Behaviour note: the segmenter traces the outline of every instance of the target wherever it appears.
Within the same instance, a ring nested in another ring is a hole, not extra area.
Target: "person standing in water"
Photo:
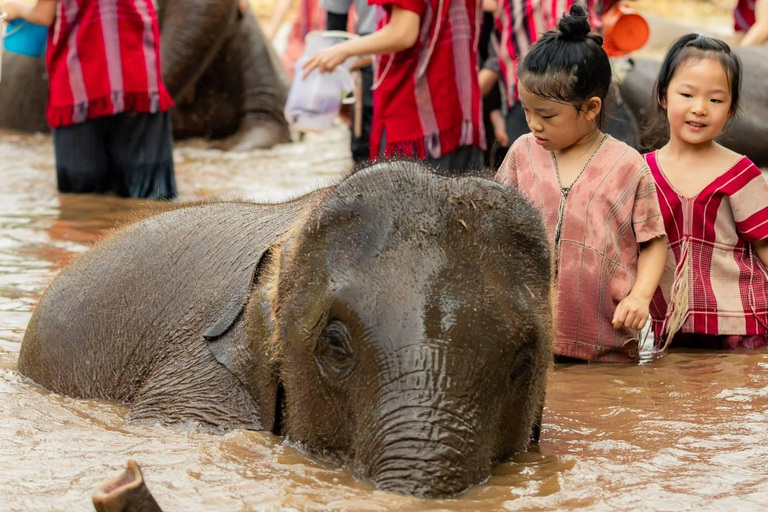
[[[399,155],[424,159],[440,172],[453,173],[482,168],[485,145],[481,95],[478,81],[477,44],[481,0],[370,0],[371,4],[382,6],[385,14],[377,31],[372,34],[338,44],[320,51],[304,65],[305,76],[316,68],[323,72],[330,72],[351,56],[379,55],[374,78],[374,116],[371,137],[371,157]]]
[[[172,135],[169,108],[174,104],[162,81],[160,57],[160,31],[152,0],[68,0],[39,0],[34,6],[8,1],[2,6],[10,19],[23,18],[40,25],[50,26],[46,55],[49,84],[47,119],[53,132],[58,188],[63,193],[115,193],[126,198],[169,199],[177,196],[172,151]]]
[[[746,157],[723,147],[714,140],[738,111],[741,79],[741,63],[725,42],[698,34],[688,34],[673,43],[661,66],[654,93],[655,121],[668,127],[669,142],[657,151],[645,155],[658,187],[661,209],[669,238],[667,266],[651,307],[654,330],[658,348],[673,346],[720,349],[755,349],[768,346],[768,183],[758,167]]]
[[[557,361],[637,362],[639,358],[638,330],[647,323],[650,303],[664,269],[666,254],[666,238],[654,182],[647,165],[637,151],[601,131],[604,101],[612,84],[611,66],[600,36],[592,34],[586,11],[579,5],[574,5],[555,30],[546,33],[531,47],[518,69],[519,100],[531,133],[518,138],[509,151],[496,176],[501,184],[515,187],[540,210],[553,247],[556,281],[556,338],[554,349]]]

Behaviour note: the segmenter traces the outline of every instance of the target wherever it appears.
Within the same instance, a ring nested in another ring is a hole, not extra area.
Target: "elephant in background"
[[[214,427],[256,429],[284,435],[310,453],[350,468],[357,477],[372,481],[381,489],[424,497],[452,496],[488,478],[492,465],[528,448],[532,427],[542,411],[552,335],[549,244],[537,212],[517,192],[480,177],[440,177],[422,163],[407,161],[379,162],[351,173],[338,184],[283,203],[261,204],[238,202],[183,206],[124,228],[69,264],[48,287],[31,318],[20,352],[19,371],[47,389],[70,396],[118,401],[129,405],[128,420],[173,423],[193,421]]]
[[[743,72],[739,111],[736,117],[717,140],[726,147],[738,153],[746,155],[758,166],[768,166],[768,87],[764,84],[768,73],[768,47],[737,47],[732,49],[741,60]],[[638,121],[641,128],[648,122],[649,115],[655,107],[655,101],[653,97],[653,88],[662,61],[644,58],[633,59],[629,70],[622,80],[620,87],[622,97]],[[656,150],[667,142],[668,136],[665,126],[658,126],[654,132],[644,136],[641,141],[644,151]]]
[[[257,21],[246,2],[235,0],[158,0],[158,13],[161,30],[162,77],[177,106],[172,111],[175,138],[202,137],[225,140],[219,143],[222,148],[244,150],[270,147],[278,143],[291,141],[283,110],[287,95],[287,86],[280,64],[263,36]],[[0,127],[30,132],[48,130],[45,114],[48,87],[44,60],[6,52],[3,56],[3,77],[0,83]]]

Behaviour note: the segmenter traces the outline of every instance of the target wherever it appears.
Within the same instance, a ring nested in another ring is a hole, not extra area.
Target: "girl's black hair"
[[[699,34],[693,33],[682,36],[672,44],[663,61],[655,84],[652,98],[655,104],[643,128],[643,138],[648,147],[655,147],[666,142],[668,135],[668,121],[664,107],[670,82],[680,67],[685,63],[691,60],[700,60],[706,58],[716,59],[723,68],[730,86],[731,102],[729,113],[733,116],[738,112],[742,73],[740,60],[726,43],[718,39]]]
[[[574,3],[569,13],[559,21],[557,30],[546,32],[531,48],[518,67],[518,80],[528,91],[540,97],[572,104],[579,110],[589,98],[597,96],[604,102],[610,90],[612,78],[612,72],[609,59],[602,47],[603,40],[601,36],[590,33],[592,28],[589,23],[586,10],[580,5]],[[605,105],[597,118],[599,127],[603,122],[603,114]]]

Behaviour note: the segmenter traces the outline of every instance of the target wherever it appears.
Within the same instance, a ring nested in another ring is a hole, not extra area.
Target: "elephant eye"
[[[341,321],[333,320],[326,327],[322,335],[322,341],[326,346],[329,352],[333,355],[339,357],[343,357],[351,355],[350,335],[346,327]]]
[[[315,350],[315,360],[321,374],[326,381],[333,386],[340,386],[352,373],[356,365],[351,343],[351,336],[345,324],[338,320],[333,320],[326,326],[317,342]]]

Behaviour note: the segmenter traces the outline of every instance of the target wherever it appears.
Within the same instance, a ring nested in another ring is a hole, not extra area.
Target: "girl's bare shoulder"
[[[746,157],[719,144],[715,143],[713,146],[712,157],[712,163],[717,167],[724,169],[729,169]]]

